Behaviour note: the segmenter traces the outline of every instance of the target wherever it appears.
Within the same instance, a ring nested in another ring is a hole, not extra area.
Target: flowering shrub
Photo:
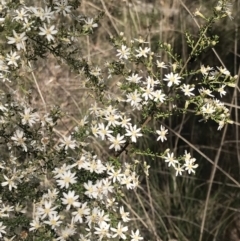
[[[149,165],[136,160],[136,156],[152,156],[163,159],[180,176],[183,172],[194,173],[198,165],[195,158],[187,151],[178,157],[168,149],[155,154],[150,150],[141,150],[140,140],[154,135],[153,141],[166,141],[169,131],[163,121],[172,115],[192,112],[201,116],[205,122],[210,119],[218,123],[218,131],[227,123],[231,123],[229,111],[219,99],[226,94],[226,86],[234,87],[236,80],[224,67],[212,67],[201,65],[198,70],[192,70],[187,67],[190,60],[217,43],[217,36],[208,36],[208,32],[214,21],[230,15],[230,9],[227,1],[219,1],[211,18],[205,18],[198,10],[197,14],[205,19],[206,23],[201,29],[197,39],[186,33],[187,43],[192,50],[185,64],[168,43],[159,43],[157,53],[152,52],[148,42],[141,38],[127,41],[123,34],[109,39],[115,48],[115,56],[102,67],[91,65],[85,60],[78,57],[78,42],[81,36],[91,34],[98,25],[102,12],[95,19],[79,14],[80,3],[76,0],[49,1],[43,6],[30,6],[24,1],[7,1],[1,0],[1,38],[5,41],[2,45],[0,65],[0,80],[16,87],[28,73],[35,74],[30,63],[40,57],[45,58],[50,54],[65,62],[75,71],[84,75],[86,79],[85,86],[95,91],[95,101],[73,132],[66,136],[57,135],[55,129],[62,115],[58,108],[54,108],[48,113],[42,114],[32,107],[29,94],[20,98],[15,92],[9,93],[3,88],[1,94],[0,110],[1,118],[0,122],[2,159],[0,166],[1,197],[0,202],[0,237],[6,240],[111,240],[144,240],[138,229],[133,231],[127,223],[131,220],[129,214],[120,203],[124,191],[134,189],[139,185],[139,173],[148,174]],[[93,139],[97,140],[106,150],[107,155],[100,158],[95,154]],[[166,51],[172,59],[172,63],[165,63],[160,60],[161,51]],[[112,92],[108,92],[108,83],[117,76],[119,80]],[[152,124],[153,119],[158,125],[159,129],[153,129]],[[123,153],[128,158],[123,158]]]

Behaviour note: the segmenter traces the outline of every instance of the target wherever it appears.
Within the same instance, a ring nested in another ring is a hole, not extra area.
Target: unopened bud
[[[194,14],[194,16],[199,16],[204,19],[206,19],[204,15],[197,9]]]

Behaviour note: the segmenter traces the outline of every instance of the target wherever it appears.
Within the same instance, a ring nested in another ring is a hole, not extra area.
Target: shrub
[[[198,165],[195,159],[187,150],[178,157],[169,148],[153,151],[149,142],[149,148],[143,151],[140,139],[149,138],[154,141],[166,142],[170,128],[166,125],[169,116],[192,113],[202,116],[202,121],[214,120],[218,125],[218,130],[231,121],[229,111],[218,98],[226,95],[226,86],[235,87],[237,76],[231,76],[230,72],[222,66],[218,67],[201,66],[196,70],[188,67],[191,60],[198,58],[199,54],[217,44],[218,36],[209,35],[209,31],[215,21],[227,16],[231,16],[227,1],[219,1],[211,17],[205,17],[198,10],[195,14],[206,20],[197,37],[193,37],[190,33],[186,33],[186,39],[191,52],[188,59],[184,62],[179,55],[175,54],[171,45],[159,42],[157,52],[152,52],[148,42],[141,37],[127,41],[123,33],[118,36],[110,36],[109,40],[115,49],[112,59],[108,59],[102,66],[96,66],[81,57],[81,49],[78,44],[82,36],[91,35],[98,26],[103,13],[93,18],[81,15],[78,9],[81,3],[77,0],[48,1],[42,6],[33,6],[24,1],[2,1],[1,2],[2,15],[1,20],[2,55],[0,64],[1,68],[0,78],[4,85],[2,89],[0,109],[1,121],[1,145],[2,157],[0,176],[1,185],[0,236],[7,240],[19,239],[28,240],[129,240],[134,241],[143,239],[138,230],[131,229],[129,213],[124,210],[121,201],[125,191],[131,191],[139,186],[139,175],[143,174],[148,175],[149,164],[138,160],[145,156],[162,159],[175,171],[176,177],[185,172],[189,174],[194,173]],[[42,113],[31,105],[31,93],[28,88],[27,76],[31,75],[45,109],[46,103],[39,88],[32,63],[39,58],[47,59],[51,55],[65,63],[77,74],[81,74],[85,78],[82,85],[92,92],[92,104],[84,117],[78,121],[78,125],[67,135],[60,134],[56,129],[63,116],[60,109],[56,107]],[[172,63],[164,63],[159,57],[163,51],[171,57]],[[100,155],[96,155],[96,140],[104,152]],[[110,89],[110,83],[115,83],[118,78],[118,82]]]

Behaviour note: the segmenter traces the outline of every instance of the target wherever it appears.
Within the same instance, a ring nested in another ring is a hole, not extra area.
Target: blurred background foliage
[[[136,156],[140,161],[146,161],[151,166],[148,178],[141,177],[141,186],[136,192],[126,195],[125,204],[131,209],[134,220],[134,225],[141,230],[144,240],[155,241],[165,240],[201,241],[240,241],[240,178],[239,117],[239,88],[237,87],[236,96],[230,89],[223,100],[231,110],[231,115],[235,124],[226,126],[226,130],[217,131],[217,124],[210,121],[206,123],[198,121],[202,118],[189,113],[185,116],[174,116],[162,123],[171,128],[167,142],[161,143],[156,141],[156,137],[151,137],[140,145],[145,149],[148,147],[153,151],[159,152],[169,148],[174,151],[176,155],[183,155],[186,149],[196,158],[199,165],[195,175],[184,175],[176,178],[171,169],[167,167],[163,160]],[[129,41],[140,36],[147,41],[153,52],[157,49],[157,43],[161,41],[171,44],[184,61],[188,58],[189,51],[185,39],[186,30],[197,37],[199,29],[195,20],[200,24],[204,24],[204,20],[193,15],[197,8],[205,16],[210,16],[217,1],[213,0],[100,0],[82,0],[79,12],[84,15],[97,16],[101,10],[105,13],[98,27],[91,36],[84,37],[79,45],[83,57],[94,65],[103,66],[106,60],[110,61],[115,58],[116,52],[108,40],[110,36],[115,36],[122,32]],[[71,131],[85,114],[91,103],[89,96],[94,94],[82,87],[83,77],[71,72],[68,67],[49,56],[48,61],[39,59],[34,65],[39,85],[48,106],[59,105],[66,115],[60,126],[66,133]],[[240,1],[234,0],[233,5],[233,20],[226,18],[216,23],[211,30],[213,35],[219,35],[219,42],[215,47],[215,52],[210,49],[203,53],[189,64],[187,69],[199,69],[201,65],[218,66],[225,65],[232,75],[239,74],[240,50],[239,42],[240,36],[239,21]],[[34,86],[32,86],[32,103],[41,109],[40,99]],[[163,52],[159,59],[169,64],[173,61]],[[96,151],[101,155],[103,150],[100,144],[96,143]],[[114,87],[118,79],[109,82],[109,91]],[[218,167],[211,180],[214,168],[213,163],[217,163]],[[212,184],[209,199],[206,198],[210,183]],[[200,239],[201,229],[204,236]],[[201,151],[205,156],[196,151]]]

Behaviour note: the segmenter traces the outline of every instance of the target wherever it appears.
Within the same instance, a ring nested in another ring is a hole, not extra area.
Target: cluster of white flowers
[[[82,143],[74,138],[75,132],[70,135],[57,138],[53,131],[58,116],[53,114],[40,114],[26,103],[22,104],[7,99],[3,94],[0,105],[1,116],[0,127],[3,139],[6,144],[5,149],[10,155],[0,162],[0,181],[4,194],[0,200],[0,211],[1,215],[0,230],[0,238],[7,240],[21,240],[23,234],[33,240],[36,235],[42,239],[66,241],[70,238],[83,241],[112,239],[116,240],[125,239],[136,241],[143,239],[138,230],[131,230],[126,223],[130,221],[129,213],[124,211],[124,207],[118,203],[118,197],[124,190],[133,189],[138,186],[138,175],[130,164],[126,163],[119,167],[106,160],[102,161],[88,150],[81,147],[83,143],[87,145],[87,137]],[[72,36],[72,32],[67,27],[63,38],[58,28],[61,24],[59,20],[59,14],[63,20],[69,21],[69,16],[78,21],[84,34],[93,31],[98,25],[94,19],[81,16],[74,16],[72,2],[67,0],[54,0],[51,5],[42,7],[38,6],[29,6],[23,1],[13,10],[8,9],[8,1],[1,1],[0,6],[2,13],[0,24],[3,28],[9,28],[9,19],[17,26],[7,35],[6,42],[11,48],[2,53],[0,64],[0,78],[3,82],[12,80],[12,73],[17,73],[29,63],[25,57],[31,45],[38,41],[41,48],[45,46],[49,49],[57,43],[66,44],[72,43],[76,40]],[[102,121],[97,124],[95,135],[103,140],[107,139],[110,149],[117,151],[121,150],[121,145],[127,141],[136,142],[138,137],[142,136],[140,128],[131,124],[130,119],[119,114],[109,106],[101,117]],[[98,78],[101,74],[101,69],[97,67],[90,70],[90,74]],[[7,227],[8,219],[16,222],[14,227]],[[13,235],[12,231],[17,225],[21,233]],[[112,129],[122,127],[122,132],[117,133]],[[88,121],[86,115],[83,119],[83,127]],[[92,114],[95,118],[96,110],[92,109]],[[21,216],[22,223],[18,221]],[[124,128],[126,133],[122,134]]]
[[[22,0],[17,9],[12,10],[8,9],[8,1],[2,1],[0,3],[0,7],[2,11],[2,17],[0,23],[1,27],[8,27],[8,21],[10,18],[17,28],[13,29],[11,35],[7,35],[6,38],[8,44],[13,46],[13,49],[0,59],[0,79],[4,81],[10,81],[11,72],[14,68],[18,68],[20,60],[31,44],[35,44],[37,42],[41,43],[43,48],[44,45],[50,47],[44,42],[45,40],[51,44],[56,44],[56,40],[63,44],[68,44],[73,43],[76,39],[72,36],[71,31],[65,32],[65,37],[58,37],[59,14],[63,15],[68,20],[69,20],[68,16],[71,14],[73,18],[77,20],[82,25],[81,31],[86,32],[91,31],[98,26],[98,25],[93,18],[84,18],[80,15],[75,17],[72,11],[73,8],[68,0],[62,0],[60,1],[56,0],[52,1],[52,5],[43,7],[35,6],[29,6]]]
[[[129,213],[124,211],[124,207],[119,205],[116,197],[125,189],[135,189],[139,184],[137,174],[131,165],[127,163],[119,167],[115,166],[110,162],[100,160],[97,156],[82,148],[78,148],[79,144],[74,138],[74,134],[60,138],[59,144],[57,137],[51,140],[47,137],[50,128],[56,124],[53,120],[54,116],[47,115],[41,116],[25,104],[22,108],[19,104],[12,102],[12,106],[2,102],[2,109],[1,127],[3,131],[3,136],[7,138],[8,129],[13,129],[11,137],[8,142],[8,147],[11,153],[17,153],[21,156],[28,152],[29,157],[22,161],[12,154],[9,159],[3,160],[0,165],[1,173],[1,185],[6,195],[23,195],[23,187],[28,191],[24,195],[33,195],[33,197],[27,196],[17,201],[18,209],[14,200],[0,199],[0,211],[2,220],[16,219],[20,212],[22,216],[32,211],[32,220],[29,220],[29,236],[40,235],[46,238],[47,230],[51,230],[51,237],[63,241],[71,237],[77,240],[90,240],[117,239],[142,240],[138,230],[129,230],[128,225],[124,224],[130,221]],[[130,125],[130,119],[122,118],[118,123],[112,118],[108,118],[110,114],[115,115],[116,110],[109,106],[107,116],[105,111],[105,118],[109,124],[105,126],[102,122],[97,129],[97,135],[103,138],[107,137],[117,152],[120,143],[117,142],[120,133],[115,138],[109,128],[120,125],[126,128],[125,136],[134,142],[141,134],[135,126]],[[0,236],[14,238],[2,221],[0,228]],[[59,157],[60,153],[64,154],[62,161],[52,160]],[[22,126],[14,130],[15,122]],[[43,193],[38,198],[34,197],[38,192]],[[13,118],[6,123],[8,116]],[[34,133],[35,128],[42,130]],[[77,156],[71,152],[77,150]],[[82,123],[87,123],[87,116]],[[32,189],[33,181],[36,186]]]
[[[224,12],[222,13],[225,14],[232,20],[233,19],[232,14],[232,10],[233,6],[232,3],[227,2],[229,1],[224,0],[220,0],[217,2],[217,6],[215,7],[216,11],[220,12]]]
[[[169,167],[171,166],[175,169],[176,173],[176,176],[181,175],[182,175],[183,172],[186,171],[189,173],[187,174],[195,173],[195,170],[198,166],[198,164],[195,164],[196,159],[191,157],[190,153],[187,153],[187,151],[185,151],[184,157],[180,159],[184,161],[184,164],[181,164],[181,163],[178,159],[174,157],[174,153],[171,153],[167,152],[167,156],[164,157],[165,161],[166,162],[167,162]]]
[[[219,94],[221,99],[227,93],[225,89],[226,86],[235,87],[237,76],[232,76],[228,70],[222,67],[217,67],[217,68],[201,66],[197,72],[201,73],[203,77],[201,78],[199,83],[195,82],[194,84],[186,84],[186,81],[176,71],[176,64],[168,65],[162,61],[160,64],[156,57],[155,65],[158,69],[157,72],[163,73],[166,69],[171,68],[172,70],[169,74],[165,74],[165,78],[162,80],[157,79],[154,75],[145,77],[136,72],[131,73],[123,82],[119,82],[119,86],[130,89],[133,84],[135,84],[131,91],[127,90],[125,99],[123,95],[123,101],[130,103],[133,109],[142,110],[144,106],[148,106],[153,105],[162,106],[166,103],[173,102],[172,106],[177,107],[175,98],[168,98],[169,89],[166,88],[166,86],[181,94],[180,91],[188,98],[185,98],[185,108],[187,109],[190,103],[195,103],[198,114],[202,114],[205,120],[210,118],[219,124],[218,131],[227,123],[231,123],[230,119],[229,111],[217,97]],[[138,59],[143,57],[145,58],[149,57],[153,61],[155,54],[151,52],[149,48],[145,47],[148,51],[143,55],[139,56],[139,54],[134,53],[135,45],[132,39],[130,48],[123,44],[120,49],[117,50],[117,55],[121,61],[125,58],[125,62],[132,58]],[[204,82],[206,82],[211,89],[209,89],[202,87]],[[201,87],[198,91],[200,95],[197,95],[197,85],[201,86]]]
[[[58,237],[57,240],[66,240],[70,237],[77,237],[81,240],[101,240],[105,238],[118,238],[126,239],[127,235],[133,241],[143,239],[139,234],[139,230],[133,231],[132,229],[131,235],[127,233],[128,226],[122,224],[130,221],[129,213],[125,212],[122,206],[118,207],[117,201],[113,197],[117,195],[118,190],[121,190],[121,186],[126,186],[128,190],[135,188],[138,184],[138,179],[136,173],[132,171],[130,165],[117,169],[109,163],[103,164],[96,156],[92,156],[89,152],[85,151],[82,155],[79,160],[74,161],[70,164],[64,164],[60,167],[53,170],[54,178],[56,182],[55,188],[47,189],[47,193],[44,194],[39,202],[34,203],[34,218],[30,224],[31,226],[30,231],[35,232],[40,229],[48,227],[56,233]],[[101,174],[106,177],[100,178],[95,181],[88,180],[88,182],[83,183],[84,193],[88,198],[79,197],[76,183],[79,183],[80,176],[84,171],[97,174]],[[111,224],[111,216],[118,218],[117,226]]]
[[[166,63],[158,60],[158,55],[152,52],[147,42],[141,38],[133,40],[127,45],[122,33],[115,45],[117,49],[115,67],[108,62],[105,66],[108,70],[90,66],[85,82],[89,83],[93,77],[96,89],[101,87],[101,105],[97,99],[72,133],[58,137],[54,131],[54,127],[60,117],[58,110],[54,109],[50,114],[41,114],[29,106],[26,101],[20,102],[10,95],[1,94],[0,113],[1,149],[4,154],[0,163],[0,179],[2,194],[0,201],[0,238],[7,240],[21,240],[23,234],[33,241],[35,236],[42,240],[58,240],[62,241],[73,240],[85,241],[100,240],[123,240],[136,241],[143,240],[138,229],[132,230],[127,223],[131,220],[129,212],[125,212],[124,208],[120,202],[123,192],[137,188],[139,184],[138,175],[135,168],[137,164],[129,157],[129,162],[121,163],[121,153],[138,147],[139,142],[149,130],[145,132],[144,128],[147,124],[146,117],[152,116],[158,121],[170,116],[175,110],[187,111],[190,103],[194,105],[196,114],[201,114],[205,120],[210,119],[217,121],[220,130],[229,120],[229,111],[220,100],[216,99],[215,95],[226,96],[225,86],[233,86],[237,77],[232,77],[229,71],[222,67],[214,68],[201,66],[197,72],[201,77],[199,82],[190,83],[180,70],[179,63]],[[30,61],[38,56],[27,59],[34,48],[43,56],[48,50],[57,55],[60,47],[66,48],[77,41],[77,37],[72,32],[75,26],[65,28],[61,21],[70,21],[71,17],[77,23],[80,35],[91,33],[98,26],[97,21],[89,17],[75,16],[74,2],[66,0],[54,0],[42,7],[29,6],[22,0],[13,9],[9,9],[8,1],[0,0],[1,15],[0,25],[6,32],[6,50],[1,52],[0,65],[0,80],[10,82],[25,71],[26,65],[31,69]],[[188,152],[176,159],[169,150],[160,156],[176,170],[176,175],[180,175],[184,172],[194,173],[198,165]],[[109,80],[116,73],[118,66],[124,66],[123,80],[117,84],[120,94],[116,97],[104,92],[104,75],[107,71]],[[94,143],[96,139],[104,148],[107,144],[108,156],[98,157],[91,148]],[[161,125],[159,130],[149,131],[155,135],[155,141],[167,141],[168,129]],[[142,64],[143,69],[134,68],[130,61]],[[141,120],[130,115],[135,111],[140,112]],[[148,175],[149,165],[144,161],[144,172]],[[20,234],[12,232],[16,228],[20,229]],[[15,227],[7,227],[10,222]],[[144,150],[139,154],[144,155]]]

